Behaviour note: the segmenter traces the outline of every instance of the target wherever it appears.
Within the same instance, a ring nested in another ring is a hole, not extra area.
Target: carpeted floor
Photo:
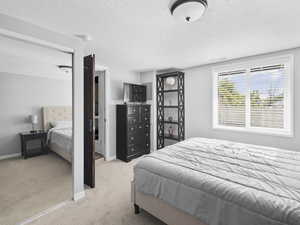
[[[32,225],[162,225],[164,224],[155,218],[143,211],[137,215],[134,214],[132,205],[130,201],[130,182],[133,176],[133,169],[134,161],[130,163],[126,163],[119,161],[105,162],[97,159],[96,164],[96,188],[87,190],[86,193],[86,198],[75,203],[73,202],[62,208],[56,211],[42,217],[31,224]]]
[[[0,225],[13,225],[46,209],[67,200],[70,200],[72,196],[72,169],[70,164],[53,153],[50,154],[27,159],[25,160],[20,158],[4,160],[0,160]]]

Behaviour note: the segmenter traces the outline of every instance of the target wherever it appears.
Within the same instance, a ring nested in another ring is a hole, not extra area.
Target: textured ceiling
[[[173,67],[182,68],[224,60],[300,46],[300,31],[298,23],[300,19],[300,1],[296,0],[283,1],[279,0],[208,0],[209,7],[203,18],[198,22],[191,24],[184,24],[173,19],[168,10],[170,0],[84,0],[28,0],[24,1],[14,0],[1,0],[0,12],[70,35],[86,33],[91,35],[93,39],[87,46],[87,53],[93,51],[96,55],[98,64],[109,66],[119,66],[133,70],[161,69]]]
[[[50,78],[61,79],[71,79],[71,74],[67,74],[63,71],[58,68],[58,65],[65,65],[72,66],[72,56],[69,54],[32,44],[18,40],[13,39],[5,37],[0,35],[0,73],[6,73],[24,75],[44,77]]]

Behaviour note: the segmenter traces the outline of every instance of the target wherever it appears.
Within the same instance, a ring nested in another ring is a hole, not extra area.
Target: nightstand
[[[39,155],[46,154],[48,153],[47,142],[47,132],[43,131],[36,131],[35,133],[27,132],[23,132],[19,134],[21,138],[21,149],[22,157],[25,159],[29,157],[37,156]],[[39,147],[29,148],[28,144],[31,142],[35,141],[36,140],[40,142],[40,146]]]

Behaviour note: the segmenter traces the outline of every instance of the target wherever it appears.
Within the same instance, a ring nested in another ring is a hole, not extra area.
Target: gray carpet
[[[50,154],[27,159],[26,160],[19,158],[16,159],[0,160],[0,225],[13,225],[19,222],[63,201],[70,200],[72,195],[72,172],[71,165],[53,153]]]
[[[125,163],[120,161],[106,162],[97,159],[96,164],[96,188],[87,190],[86,193],[87,194],[86,198],[78,202],[69,204],[63,208],[51,213],[51,214],[44,216],[31,224],[34,225],[164,225],[160,221],[143,211],[138,215],[134,214],[132,205],[130,201],[130,182],[133,176],[133,172],[132,168],[135,162]]]

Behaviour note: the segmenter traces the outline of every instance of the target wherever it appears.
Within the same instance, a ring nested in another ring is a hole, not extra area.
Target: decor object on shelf
[[[169,137],[173,137],[174,130],[173,129],[172,125],[170,125],[168,131],[168,133]]]
[[[166,80],[166,84],[170,86],[174,86],[176,83],[176,79],[173,77],[168,77]]]
[[[36,133],[35,126],[37,123],[38,125],[38,116],[36,115],[31,115],[30,114],[29,119],[32,125],[32,128],[31,133]]]
[[[168,119],[169,122],[172,122],[173,121],[173,117],[171,116],[169,116]]]
[[[208,5],[207,0],[176,0],[171,6],[170,10],[172,15],[180,20],[183,20],[187,22],[192,22],[196,21],[200,19],[204,13]]]

